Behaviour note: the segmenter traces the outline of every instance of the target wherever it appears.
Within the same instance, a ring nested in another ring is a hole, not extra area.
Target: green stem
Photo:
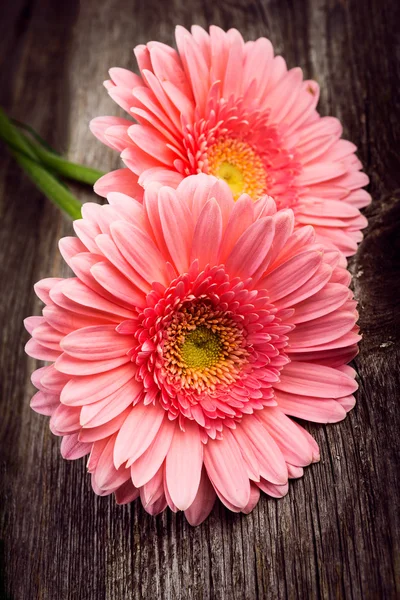
[[[37,143],[45,149],[59,156],[61,155],[45,141],[33,128],[26,124],[22,122],[15,119],[10,119],[11,123],[18,128],[27,131],[34,139]]]
[[[57,173],[67,178],[86,184],[93,185],[104,173],[100,171],[75,163],[66,160],[61,157],[50,152],[37,145],[34,145],[33,149],[42,163]]]
[[[39,163],[49,167],[52,171],[69,179],[92,185],[104,174],[103,172],[75,163],[66,160],[60,156],[47,149],[47,144],[35,133],[31,133],[35,140],[31,139],[22,133],[8,118],[4,111],[0,107],[0,138],[16,151],[23,154]],[[29,131],[32,129],[22,123],[20,126]]]
[[[11,152],[15,159],[25,171],[31,179],[42,192],[60,208],[73,219],[77,219],[81,218],[81,204],[78,199],[43,167],[30,158],[23,154],[12,150]]]
[[[12,148],[24,154],[34,160],[38,159],[31,145],[23,134],[19,132],[17,128],[13,126],[11,122],[6,115],[0,106],[0,138]]]
[[[81,218],[81,204],[78,199],[41,164],[37,152],[29,141],[10,121],[3,110],[0,107],[0,139],[6,142],[12,155],[18,163],[25,171],[31,179],[42,192],[59,207],[71,217],[75,219]]]

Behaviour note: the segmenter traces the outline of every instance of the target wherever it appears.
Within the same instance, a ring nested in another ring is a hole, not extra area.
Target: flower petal
[[[172,501],[179,510],[185,510],[189,508],[194,501],[198,492],[203,461],[203,444],[201,443],[198,425],[188,420],[185,424],[185,432],[178,427],[175,428],[174,435],[166,459],[166,480],[168,491]]]
[[[211,484],[206,471],[203,466],[199,487],[195,498],[191,505],[185,511],[185,517],[192,526],[196,526],[202,523],[209,515],[215,503],[216,495],[214,488]]]
[[[318,364],[293,361],[285,366],[280,377],[280,381],[273,385],[276,389],[291,393],[322,398],[339,398],[353,393],[358,387],[354,379],[336,369]]]
[[[228,429],[225,429],[223,440],[209,440],[204,449],[204,463],[209,477],[215,488],[230,502],[234,505],[243,508],[248,504],[250,497],[250,485],[244,462],[240,452],[239,446]]]
[[[116,439],[114,451],[114,463],[116,468],[118,468],[129,459],[134,460],[143,454],[143,453],[150,445],[157,434],[166,412],[158,405],[149,405],[139,404],[132,408],[131,413],[125,421],[118,434]]]

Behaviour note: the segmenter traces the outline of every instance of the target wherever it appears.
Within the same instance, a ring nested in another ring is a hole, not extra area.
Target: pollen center
[[[266,193],[266,181],[267,175],[263,162],[259,156],[250,145],[238,139],[228,138],[222,138],[210,147],[208,151],[208,172],[221,179],[225,180],[230,187],[236,200],[241,194],[246,193],[256,199]]]
[[[211,367],[219,362],[221,351],[223,344],[218,334],[205,327],[199,327],[185,336],[185,340],[181,347],[181,355],[183,360],[187,367],[201,369],[207,367]]]
[[[182,389],[197,391],[198,393],[211,392],[221,385],[226,386],[236,380],[247,359],[246,343],[243,328],[223,311],[215,310],[207,300],[196,303],[189,302],[184,304],[175,311],[171,322],[166,332],[163,347],[163,357],[165,373],[169,382]]]

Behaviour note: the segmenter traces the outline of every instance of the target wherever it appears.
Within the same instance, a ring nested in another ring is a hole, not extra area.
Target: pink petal
[[[248,504],[250,496],[250,486],[245,464],[241,455],[239,447],[229,430],[225,428],[223,440],[209,440],[204,449],[204,463],[209,477],[215,488],[230,502],[235,506],[243,508]]]
[[[308,250],[296,255],[283,264],[267,274],[265,278],[260,282],[260,286],[264,287],[268,289],[270,301],[274,302],[286,296],[290,293],[297,289],[312,277],[322,260],[322,252]]]
[[[84,360],[103,360],[117,358],[124,356],[134,343],[133,339],[129,336],[123,336],[117,333],[114,325],[102,325],[88,327],[72,332],[63,338],[61,345],[62,349],[72,357]]]
[[[167,81],[172,83],[186,96],[191,97],[191,88],[187,80],[184,72],[181,66],[181,62],[177,53],[172,54],[155,47],[150,50],[151,60],[154,73],[161,83]]]
[[[89,270],[96,281],[107,292],[113,295],[116,301],[123,302],[125,305],[130,304],[133,306],[141,308],[145,306],[145,298],[143,292],[136,287],[113,266],[106,262],[98,262]]]
[[[154,476],[140,488],[140,494],[143,507],[147,510],[149,505],[153,504],[162,497],[164,497],[164,465],[162,465]]]
[[[178,427],[176,427],[170,448],[169,448],[166,459],[166,481],[169,494],[174,505],[180,510],[187,510],[193,502],[198,492],[203,462],[203,445],[201,441],[198,426],[190,421],[185,422],[185,432]]]
[[[114,456],[114,463],[117,469],[123,463],[130,459],[134,461],[148,448],[156,436],[158,431],[165,416],[165,411],[158,405],[149,405],[139,404],[133,407],[129,416],[124,423],[119,432],[115,443]]]
[[[253,275],[263,262],[271,246],[274,234],[274,222],[272,217],[265,217],[255,222],[244,232],[236,243],[229,256],[226,262],[226,267],[233,276],[240,276],[245,278]]]
[[[65,384],[69,381],[69,377],[65,374],[61,373],[56,369],[54,365],[51,365],[39,370],[34,373],[40,372],[40,384],[44,387],[46,391],[49,391],[58,394],[59,396]]]
[[[287,241],[293,233],[294,223],[295,222],[293,212],[290,210],[281,210],[273,216],[275,227],[274,237],[269,254],[270,265],[272,264],[285,246]]]
[[[51,304],[50,292],[56,284],[65,280],[61,278],[46,278],[38,282],[34,285],[34,289],[37,296],[46,304]]]
[[[133,88],[137,86],[144,86],[143,80],[139,76],[127,69],[116,67],[114,67],[108,70],[111,78],[116,85],[128,88]]]
[[[89,313],[95,309],[104,313],[108,314],[108,313],[115,317],[117,315],[124,318],[131,318],[135,316],[134,311],[126,309],[100,296],[95,292],[86,286],[79,280],[71,278],[62,283],[62,293],[65,297],[79,306],[68,305],[65,307],[70,309],[75,308],[74,312],[81,312],[85,315],[85,310],[82,310],[79,305],[85,308],[87,307]],[[55,304],[60,304],[58,298]],[[54,289],[51,293],[55,299],[53,293]]]
[[[278,446],[266,429],[262,425],[253,415],[243,417],[241,424],[237,427],[242,427],[246,433],[252,444],[260,469],[261,476],[272,483],[279,485],[284,485],[287,481],[288,476],[286,463]]]
[[[308,445],[313,457],[313,462],[318,462],[320,459],[320,454],[318,445],[314,438],[301,426],[297,423],[293,422],[296,428],[301,434],[308,444]]]
[[[293,479],[300,478],[302,477],[304,473],[304,469],[300,467],[296,467],[287,463],[289,478]]]
[[[53,414],[50,420],[50,430],[56,435],[61,435],[78,432],[80,428],[79,419],[80,412],[79,408],[69,407],[59,404],[59,405]]]
[[[287,72],[287,74],[281,79],[279,83],[270,93],[266,99],[265,106],[270,107],[270,117],[272,122],[278,122],[283,121],[290,111],[293,105],[297,100],[300,92],[302,80],[302,71],[298,68],[294,68]]]
[[[250,227],[253,222],[253,203],[251,199],[248,195],[242,195],[233,206],[225,232],[221,246],[221,261],[225,262],[237,241],[246,230]]]
[[[82,252],[86,252],[87,250],[83,243],[77,238],[72,236],[67,236],[60,239],[59,242],[59,249],[66,263],[69,264],[70,259],[77,254]]]
[[[336,369],[329,367],[311,363],[301,362],[291,362],[284,367],[280,377],[280,381],[273,385],[276,389],[291,393],[322,398],[339,398],[353,393],[358,387],[354,379]]]
[[[350,411],[354,407],[356,403],[356,399],[352,394],[348,396],[341,398],[340,397],[337,401],[340,405],[345,411],[346,413]]]
[[[104,497],[112,494],[116,489],[110,488],[112,489],[103,490],[96,484],[95,477],[93,473],[91,477],[91,482],[92,488],[95,494],[101,497]]]
[[[133,90],[133,95],[139,102],[147,114],[147,119],[153,118],[155,122],[162,124],[164,135],[168,136],[169,140],[176,140],[180,133],[180,128],[177,128],[173,118],[160,104],[152,90],[145,87],[138,87]],[[175,90],[176,86],[164,81],[161,86],[175,105],[175,95],[169,93],[170,85]],[[186,98],[184,102],[183,111],[187,110],[188,104],[190,104],[189,100]],[[135,116],[135,109],[132,107],[131,111]],[[181,100],[182,96],[179,92],[179,99]]]
[[[354,312],[338,310],[315,319],[298,324],[294,330],[290,335],[290,342],[291,350],[297,351],[301,348],[308,348],[327,343],[339,338],[352,330],[357,320],[357,314]]]
[[[278,408],[266,408],[256,413],[256,418],[259,419],[278,445],[286,461],[296,466],[306,466],[312,462],[313,458],[311,450],[307,441],[300,430],[296,428],[296,424]]]
[[[296,312],[297,307],[296,305],[301,302],[310,299],[308,306],[314,307],[313,300],[314,298],[321,289],[325,289],[327,282],[331,279],[332,273],[332,268],[328,265],[322,262],[318,267],[313,276],[311,277],[304,283],[287,295],[278,300],[275,300],[274,305],[280,309],[294,307]]]
[[[129,168],[124,168],[108,173],[97,180],[94,186],[94,190],[98,195],[106,198],[110,192],[118,192],[126,194],[139,200],[141,200],[143,196],[143,188],[138,183],[138,178]]]
[[[63,389],[61,395],[61,403],[72,406],[80,406],[92,403],[102,399],[121,388],[126,383],[136,375],[136,367],[130,362],[115,369],[96,376],[86,376],[70,379]]]
[[[159,514],[164,511],[167,506],[167,501],[164,494],[154,502],[150,504],[146,505],[144,505],[144,510],[145,508],[146,512],[153,516],[155,516]]]
[[[122,221],[112,224],[111,229],[111,233],[114,241],[121,252],[138,274],[151,284],[156,281],[168,286],[169,281],[164,258],[150,238],[140,229]]]
[[[110,438],[101,455],[98,461],[94,475],[95,475],[95,482],[100,489],[105,490],[116,489],[130,478],[130,470],[123,467],[116,469],[113,463],[113,455],[115,439],[115,435]]]
[[[215,199],[210,199],[204,207],[197,222],[193,236],[192,246],[190,258],[190,262],[198,258],[199,262],[199,268],[202,269],[208,264],[212,265],[217,263],[222,235],[222,216],[220,208]]]
[[[24,319],[24,326],[28,333],[32,335],[33,330],[45,322],[44,318],[40,316],[32,316]]]
[[[138,487],[140,487],[149,481],[156,473],[164,461],[166,455],[170,447],[176,424],[168,419],[164,419],[153,441],[146,451],[133,462],[131,466],[131,475],[133,483]]]
[[[192,88],[195,102],[200,114],[203,113],[208,92],[209,82],[209,74],[207,65],[201,52],[194,40],[189,34],[180,35],[183,29],[176,28],[176,37],[181,57],[185,59],[184,65],[187,65],[186,72],[187,77],[191,80]]]
[[[33,329],[32,334],[33,339],[40,344],[50,349],[60,352],[60,342],[62,338],[62,334],[47,323],[43,322],[38,326]]]
[[[346,411],[339,403],[339,401],[309,397],[286,393],[281,391],[276,391],[275,396],[278,402],[279,407],[285,414],[302,419],[320,423],[332,423],[340,421],[344,419],[346,415]]]
[[[98,427],[105,424],[120,414],[126,409],[138,401],[142,393],[143,385],[134,379],[131,379],[112,393],[104,398],[93,403],[87,404],[82,407],[80,418],[80,422],[82,426],[91,428]]]
[[[260,489],[255,484],[251,484],[250,493],[250,498],[248,503],[244,509],[241,511],[245,514],[249,514],[254,508],[257,504],[259,500],[260,496]]]
[[[349,291],[347,287],[337,284],[328,283],[324,288],[310,298],[295,306],[295,313],[293,317],[291,317],[291,322],[295,324],[303,323],[330,313],[341,307],[349,296]]]
[[[163,166],[155,157],[148,154],[142,149],[131,139],[131,145],[121,152],[121,157],[127,167],[139,176],[138,183],[143,186],[143,182],[140,178],[141,174],[147,170],[155,167],[159,167]],[[165,164],[164,168],[166,168]]]
[[[87,469],[89,473],[93,473],[95,470],[102,453],[108,442],[110,438],[107,438],[93,443],[91,452],[88,461],[87,465]]]
[[[60,398],[58,394],[50,394],[42,391],[38,391],[32,398],[30,404],[31,408],[36,412],[43,415],[50,416],[53,414],[60,403]]]
[[[242,426],[238,426],[232,430],[232,434],[234,437],[239,447],[246,466],[247,473],[249,478],[254,481],[259,481],[260,477],[260,466],[256,456],[254,447],[250,439],[245,430]]]
[[[82,315],[59,307],[54,305],[44,307],[43,311],[43,315],[48,323],[63,334],[68,334],[73,331],[88,326],[109,324],[113,320],[111,316],[108,316],[99,312],[95,316],[95,313],[91,315]]]
[[[58,371],[67,375],[78,376],[89,375],[93,375],[107,371],[110,371],[130,361],[130,357],[125,355],[114,359],[94,360],[87,361],[72,357],[65,353],[63,353],[56,361],[55,366]]]
[[[231,29],[226,33],[229,40],[229,52],[223,86],[223,95],[227,98],[239,98],[241,93],[243,74],[244,50],[244,44],[243,39],[239,32],[235,29]]]
[[[129,136],[141,150],[158,161],[167,166],[172,166],[176,156],[167,146],[167,141],[163,135],[155,131],[153,127],[135,124],[129,128]]]
[[[103,117],[98,117],[91,120],[89,124],[89,127],[92,133],[103,143],[113,148],[115,147],[111,144],[109,142],[105,136],[105,133],[109,127],[116,126],[123,126],[126,128],[132,126],[132,121],[118,117],[111,117],[105,116]]]
[[[63,437],[61,444],[61,454],[63,458],[69,460],[73,460],[78,459],[90,453],[92,448],[92,444],[88,443],[83,443],[79,441],[79,434],[71,434]]]
[[[158,205],[160,213],[160,220],[164,238],[167,247],[170,255],[179,273],[186,272],[189,267],[190,244],[193,236],[193,224],[191,215],[186,204],[182,202],[175,192],[169,188],[164,187],[159,190],[159,200]]]
[[[128,134],[128,130],[132,123],[133,122],[129,122],[128,126],[124,125],[118,125],[107,128],[105,132],[104,136],[110,146],[116,150],[122,152],[133,145],[132,141]]]
[[[60,351],[56,350],[50,349],[40,344],[33,339],[30,339],[25,346],[25,352],[30,356],[39,360],[48,361],[55,361],[60,355]]]
[[[128,407],[123,412],[119,414],[115,417],[104,424],[96,427],[84,428],[84,427],[80,430],[79,437],[80,441],[85,442],[96,442],[112,435],[119,430],[130,413],[131,409],[132,408]]]
[[[163,167],[153,166],[155,167],[148,168],[142,172],[139,178],[139,184],[146,188],[152,183],[157,182],[165,186],[176,188],[183,179],[183,175],[177,172],[172,169],[168,169]]]
[[[123,485],[116,490],[115,495],[116,503],[120,505],[127,504],[133,501],[139,497],[140,491],[132,484],[131,480],[127,480]]]
[[[151,287],[149,283],[143,279],[129,263],[124,256],[124,253],[119,250],[110,235],[103,234],[96,237],[96,243],[108,260],[120,273],[137,287],[142,293],[146,294],[150,291]],[[140,300],[139,306],[141,306],[144,300]]]
[[[216,495],[215,491],[210,482],[205,469],[203,467],[199,487],[195,498],[191,505],[185,510],[185,517],[192,526],[196,526],[202,523],[209,515],[215,503]]]
[[[121,217],[134,225],[138,220],[142,224],[144,224],[144,211],[142,203],[130,196],[126,194],[118,192],[111,192],[106,196],[109,203],[118,214],[121,219]]]
[[[371,195],[365,190],[362,189],[358,190],[353,190],[350,194],[346,196],[345,201],[346,202],[359,209],[364,207],[370,204],[371,200]]]
[[[278,486],[267,481],[263,479],[256,485],[267,494],[275,498],[280,498],[284,496],[288,493],[288,484],[282,485],[283,486]]]
[[[38,389],[42,391],[48,391],[45,387],[41,382],[41,378],[45,375],[47,371],[52,365],[48,365],[50,366],[40,367],[41,368],[35,370],[31,375],[31,381],[34,386]]]
[[[332,163],[328,162],[324,163],[321,162],[315,165],[308,165],[304,166],[301,175],[298,176],[298,183],[304,186],[309,186],[316,183],[333,179],[342,175],[346,172],[346,168],[340,163]]]

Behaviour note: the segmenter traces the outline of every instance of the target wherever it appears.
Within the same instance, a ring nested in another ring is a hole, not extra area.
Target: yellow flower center
[[[174,381],[183,388],[190,389],[201,393],[206,391],[214,390],[218,384],[228,385],[235,381],[248,355],[242,328],[222,311],[214,310],[210,304],[202,302],[198,304],[188,303],[177,310],[171,323],[166,332],[163,350],[164,368],[168,372],[170,381]]]
[[[227,138],[222,138],[210,147],[208,151],[208,172],[221,179],[225,180],[232,190],[235,200],[242,194],[246,193],[255,199],[266,193],[266,172],[262,160],[252,148],[250,145],[237,139]]]
[[[213,366],[218,363],[221,355],[222,343],[218,334],[203,326],[200,326],[185,336],[185,340],[181,348],[181,356],[187,367],[198,369],[208,368]]]

